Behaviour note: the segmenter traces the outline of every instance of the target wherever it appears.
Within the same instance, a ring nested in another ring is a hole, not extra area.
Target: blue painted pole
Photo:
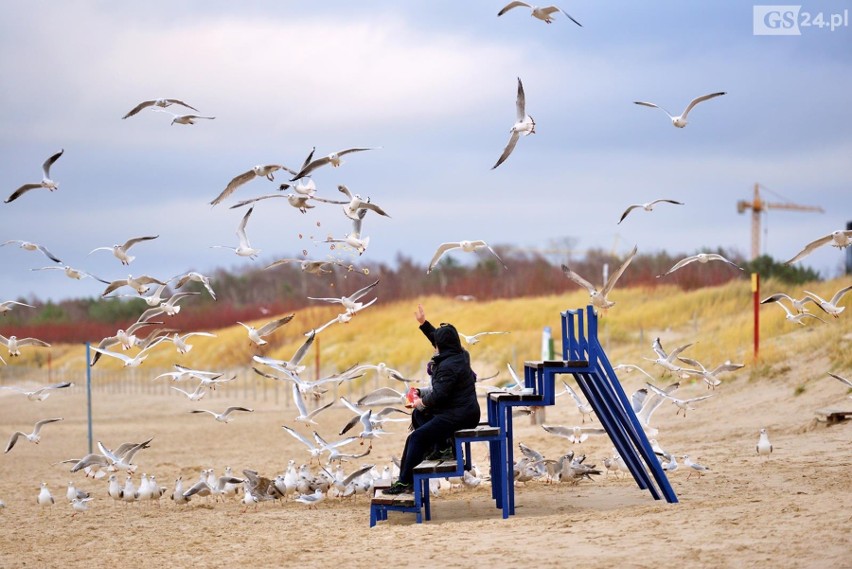
[[[91,359],[91,350],[90,343],[86,341],[86,361],[87,379],[86,383],[87,389],[87,405],[88,427],[88,451],[90,455],[93,451],[93,440],[92,417],[91,377],[91,367],[90,363]]]

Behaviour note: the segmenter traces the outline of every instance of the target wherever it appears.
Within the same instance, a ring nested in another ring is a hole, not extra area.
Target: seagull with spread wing
[[[223,412],[219,413],[210,410],[202,409],[191,410],[189,413],[207,413],[213,416],[217,422],[229,423],[233,420],[232,413],[238,411],[251,413],[255,410],[240,406],[228,406]]]
[[[531,16],[540,20],[548,24],[552,23],[554,14],[558,12],[562,13],[578,26],[582,27],[582,25],[561,8],[555,5],[543,6],[541,7],[532,5],[519,0],[514,0],[502,8],[498,13],[498,17],[517,7],[525,7],[531,10]]]
[[[297,173],[283,165],[275,164],[267,164],[265,165],[257,165],[245,172],[234,177],[220,194],[209,203],[214,206],[221,202],[233,193],[240,186],[258,177],[262,177],[266,178],[270,181],[274,181],[274,172],[280,170],[284,170],[295,176]]]
[[[32,433],[25,433],[17,431],[12,434],[6,447],[3,453],[8,453],[13,448],[20,437],[24,437],[30,442],[38,444],[41,439],[40,432],[44,425],[55,422],[62,421],[64,418],[52,418],[41,420],[36,422]]]
[[[573,282],[584,288],[589,292],[592,305],[598,310],[606,310],[614,306],[615,302],[608,300],[608,296],[618,280],[637,253],[639,247],[635,246],[620,267],[611,274],[602,288],[598,289],[588,281],[575,272],[570,269],[567,265],[563,264],[562,269],[565,275]]]
[[[290,314],[271,321],[258,328],[252,326],[239,321],[236,323],[241,325],[247,330],[250,341],[258,346],[266,345],[268,343],[264,338],[272,333],[282,326],[290,322],[296,314]]]
[[[239,241],[239,245],[236,247],[220,245],[214,245],[210,248],[224,248],[232,250],[239,256],[248,257],[253,260],[258,256],[261,251],[262,250],[252,247],[246,233],[246,229],[247,223],[253,211],[253,207],[248,209],[248,210],[241,220],[236,231]]]
[[[684,203],[669,199],[657,199],[650,202],[645,203],[641,204],[633,204],[629,206],[623,213],[618,223],[619,224],[626,218],[629,213],[635,209],[641,208],[645,211],[649,212],[653,211],[655,205],[659,203],[669,203],[677,205],[684,205]]]
[[[805,246],[805,248],[784,264],[790,265],[800,260],[811,253],[818,248],[824,245],[828,244],[834,247],[841,249],[852,245],[852,230],[837,230],[828,235],[817,239]]]
[[[184,102],[181,100],[173,98],[160,98],[143,101],[130,110],[122,119],[125,119],[135,115],[145,108],[150,107],[154,107],[165,108],[173,104],[177,104],[192,110],[199,112],[197,109]]]
[[[433,270],[442,256],[448,251],[455,249],[459,249],[464,252],[474,252],[481,249],[486,249],[493,254],[505,269],[509,269],[496,252],[483,240],[463,240],[456,242],[450,242],[442,243],[438,248],[432,258],[426,272],[428,274]]]
[[[522,82],[518,77],[518,86],[516,102],[516,121],[510,130],[510,138],[499,159],[491,169],[495,169],[505,161],[513,151],[521,135],[527,136],[535,133],[535,120],[525,112],[525,95]]]
[[[89,254],[102,250],[112,251],[115,257],[124,265],[129,265],[136,257],[128,255],[128,250],[134,245],[141,242],[157,239],[159,235],[154,235],[152,236],[145,236],[128,239],[127,241],[122,244],[116,244],[111,247],[106,246],[93,249]]]
[[[75,386],[70,382],[61,382],[59,383],[53,384],[36,388],[37,389],[30,390],[15,386],[0,386],[0,389],[9,389],[23,394],[31,401],[43,401],[49,397],[53,390]]]
[[[45,247],[41,245],[27,241],[21,240],[8,240],[0,244],[0,246],[3,246],[11,244],[15,244],[27,251],[39,251],[52,261],[58,263],[62,263],[62,261],[53,254]]]
[[[64,154],[64,148],[46,159],[42,166],[43,174],[43,180],[39,183],[30,183],[22,185],[11,194],[4,202],[9,203],[17,199],[25,193],[33,189],[41,188],[45,188],[52,192],[58,189],[58,184],[50,178],[50,167]]]
[[[663,108],[653,103],[640,101],[634,101],[635,104],[660,109],[669,117],[673,125],[678,128],[684,128],[687,124],[687,115],[697,104],[719,96],[725,95],[727,92],[717,92],[697,97],[691,101],[681,115],[674,116]]]
[[[309,175],[319,167],[330,164],[331,166],[336,168],[340,166],[342,162],[341,157],[351,153],[372,150],[372,148],[357,148],[350,148],[333,152],[323,157],[308,162],[302,168],[290,181],[292,182]],[[312,158],[313,152],[308,156]]]
[[[656,277],[659,278],[666,276],[687,265],[694,262],[705,264],[711,261],[721,261],[743,272],[744,269],[721,255],[712,253],[700,253],[695,255],[689,256],[679,261],[666,272]]]

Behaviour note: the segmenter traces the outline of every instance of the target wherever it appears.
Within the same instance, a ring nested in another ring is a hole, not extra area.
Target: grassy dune
[[[852,365],[852,350],[843,349],[840,339],[852,337],[852,311],[835,319],[812,307],[827,323],[809,319],[805,327],[785,321],[783,309],[772,304],[760,307],[761,344],[759,365],[755,366],[752,357],[752,293],[747,279],[720,286],[685,292],[671,286],[617,290],[610,296],[617,305],[600,319],[600,337],[613,364],[632,363],[651,369],[651,364],[641,358],[654,356],[650,346],[657,336],[668,351],[688,342],[696,343],[684,353],[710,368],[727,360],[745,363],[752,377],[772,376],[791,357],[806,357],[815,350],[828,355],[833,370],[848,370]],[[559,311],[582,307],[589,301],[586,292],[573,289],[561,295],[482,302],[466,302],[434,296],[387,304],[379,303],[357,315],[349,324],[334,324],[321,333],[305,360],[312,373],[318,351],[323,375],[334,372],[356,363],[385,363],[411,377],[420,377],[431,350],[417,329],[413,311],[420,302],[432,323],[451,322],[467,336],[483,331],[509,331],[509,334],[488,336],[469,348],[480,376],[500,371],[506,379],[505,363],[513,363],[518,370],[524,360],[539,359],[542,327],[552,327],[558,356],[560,345]],[[154,349],[142,366],[147,369],[165,369],[176,363],[203,369],[234,369],[248,366],[258,349],[250,344],[241,325],[215,331],[217,338],[192,337],[193,350],[188,354],[179,356],[168,342]],[[273,334],[260,353],[277,359],[289,359],[305,339],[304,332],[333,319],[339,311],[337,306],[319,305],[298,311],[290,323]],[[56,345],[51,348],[51,365],[56,371],[79,372],[85,368],[85,349],[79,345]],[[22,358],[5,358],[10,365],[45,366],[47,358],[45,349],[25,348]],[[802,287],[828,298],[850,281],[847,277]],[[762,284],[761,299],[776,292],[802,292],[771,281]],[[101,358],[100,369],[119,369],[122,363],[112,358]],[[252,323],[258,327],[276,316],[270,315]],[[841,302],[850,305],[851,293]]]

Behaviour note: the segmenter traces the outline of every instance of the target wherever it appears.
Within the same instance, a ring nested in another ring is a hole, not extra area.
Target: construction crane
[[[759,191],[760,187],[760,183],[754,183],[754,196],[752,201],[740,200],[737,203],[737,212],[741,214],[748,209],[752,209],[751,246],[751,261],[755,260],[760,254],[760,237],[761,221],[760,214],[765,211],[771,209],[782,209],[786,210],[816,212],[823,213],[824,211],[820,206],[808,206],[791,203],[785,203],[767,202],[762,200]]]

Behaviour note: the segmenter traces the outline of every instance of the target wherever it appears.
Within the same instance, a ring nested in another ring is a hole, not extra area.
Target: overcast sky
[[[467,239],[531,249],[549,248],[553,240],[571,238],[579,254],[590,248],[693,253],[720,246],[749,255],[751,216],[737,214],[736,201],[750,198],[757,181],[767,201],[822,206],[825,214],[770,209],[764,219],[761,250],[780,260],[790,258],[807,243],[845,225],[852,215],[852,29],[806,27],[799,36],[754,36],[753,2],[573,2],[562,5],[583,27],[558,14],[549,26],[519,7],[497,18],[503,1],[228,2],[200,1],[146,3],[6,0],[0,26],[0,179],[4,199],[22,184],[41,180],[41,162],[63,147],[66,151],[50,171],[59,191],[35,190],[0,208],[0,242],[15,238],[42,244],[68,264],[110,280],[143,273],[163,279],[194,269],[208,274],[217,268],[261,267],[283,256],[357,258],[323,242],[329,235],[339,238],[353,229],[338,206],[319,203],[305,215],[278,199],[258,203],[246,229],[252,245],[263,250],[255,262],[210,245],[237,245],[236,229],[245,211],[227,209],[237,201],[273,192],[285,178],[251,180],[216,208],[209,205],[233,177],[258,164],[278,163],[297,169],[313,146],[318,157],[350,146],[376,149],[346,156],[339,169],[326,166],[313,173],[319,196],[340,200],[339,183],[379,204],[392,218],[367,215],[362,231],[372,239],[362,260],[392,263],[400,253],[426,266],[439,243]],[[58,271],[30,271],[52,264],[39,254],[8,246],[0,248],[0,300],[35,296],[43,300],[98,295],[104,286],[90,279],[74,282]],[[216,119],[192,125],[170,125],[171,116],[146,109],[125,121],[120,117],[142,100],[177,97]],[[536,119],[536,134],[522,138],[507,161],[492,171],[514,122],[517,78],[523,79],[528,113]],[[674,128],[662,111],[632,104],[651,100],[678,115],[693,97],[717,91],[728,93],[694,108],[685,129]],[[827,278],[839,275],[844,254],[826,246],[803,261]],[[137,259],[126,268],[108,252],[88,252],[143,235],[161,236],[131,249]],[[668,197],[687,204],[633,212],[620,226],[616,223],[627,205]],[[808,2],[801,7],[813,15],[852,11],[851,2]]]

